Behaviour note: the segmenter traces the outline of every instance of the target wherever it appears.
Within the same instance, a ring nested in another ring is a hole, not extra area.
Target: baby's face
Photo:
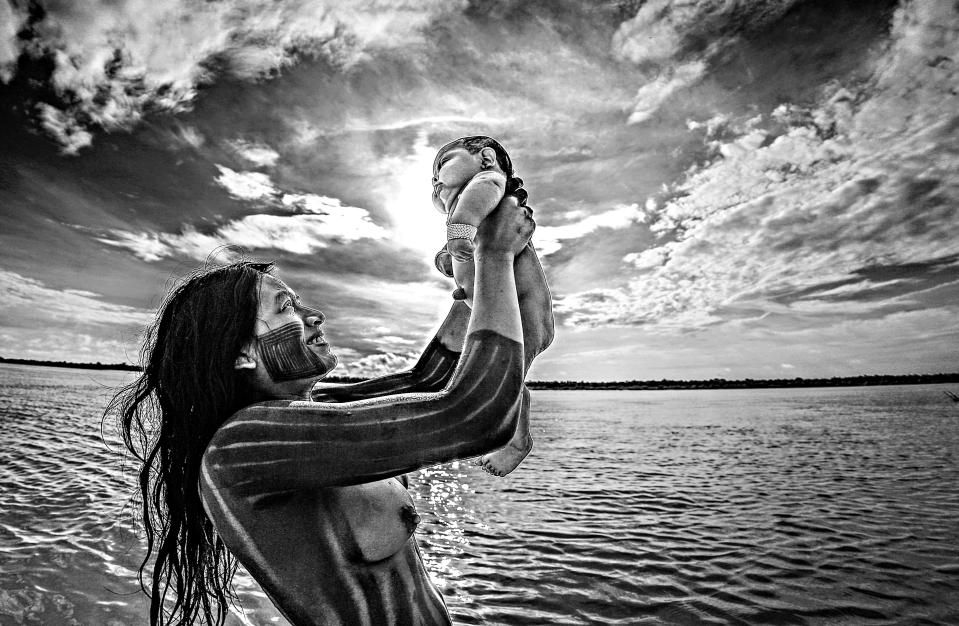
[[[449,211],[448,202],[458,191],[465,184],[483,169],[481,151],[471,155],[464,147],[456,147],[438,154],[434,162],[432,182],[433,186],[433,204],[439,211],[445,213]]]

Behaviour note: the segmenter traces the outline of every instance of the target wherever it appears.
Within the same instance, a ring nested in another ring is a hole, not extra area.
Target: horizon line
[[[526,381],[531,387],[549,387],[557,385],[594,387],[606,385],[631,386],[638,388],[654,389],[679,385],[747,386],[754,384],[761,386],[771,386],[764,383],[792,383],[791,386],[819,386],[811,383],[822,383],[846,381],[846,386],[859,386],[889,384],[959,383],[959,372],[940,372],[931,374],[863,374],[823,377],[764,378],[749,378],[729,379],[716,377],[707,379],[639,379],[596,381],[575,380],[571,379]],[[142,371],[141,366],[125,363],[77,362],[14,358],[0,356],[0,363],[32,366],[123,371]],[[349,383],[364,381],[370,378],[346,376],[328,376],[324,381]],[[884,380],[899,382],[880,382]]]

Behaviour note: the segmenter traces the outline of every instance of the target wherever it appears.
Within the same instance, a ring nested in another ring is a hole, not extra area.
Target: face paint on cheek
[[[301,339],[301,327],[295,323],[290,323],[268,332],[257,338],[258,349],[267,372],[274,382],[282,382],[310,377],[326,373],[331,369],[321,358],[309,349]]]

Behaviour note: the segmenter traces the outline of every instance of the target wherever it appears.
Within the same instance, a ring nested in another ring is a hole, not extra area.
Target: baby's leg
[[[527,372],[535,357],[551,344],[554,334],[554,329],[550,294],[540,262],[532,247],[528,246],[516,258],[514,270],[524,336],[525,368]],[[532,445],[529,422],[530,401],[528,389],[524,387],[524,399],[520,409],[516,431],[507,446],[479,458],[477,463],[490,473],[502,477],[514,470],[530,452]],[[472,291],[472,266],[465,267],[454,261],[454,274],[458,284],[465,284],[470,286],[467,290],[471,303]]]
[[[550,345],[554,337],[554,326],[550,293],[541,264],[532,246],[526,246],[516,258],[514,265],[514,272],[524,337],[525,365],[527,370],[535,357]],[[463,262],[452,259],[452,266],[454,279],[458,287],[464,289],[466,296],[466,302],[472,309],[472,302],[475,267],[473,261]]]
[[[532,449],[532,439],[529,428],[530,398],[530,392],[524,383],[522,392],[523,396],[519,409],[516,431],[506,446],[476,459],[474,463],[490,474],[502,477],[512,472],[526,457]]]
[[[554,336],[554,323],[551,296],[541,264],[532,245],[528,245],[517,257],[514,264],[514,271],[524,336],[525,364],[527,371],[533,360],[552,343]]]

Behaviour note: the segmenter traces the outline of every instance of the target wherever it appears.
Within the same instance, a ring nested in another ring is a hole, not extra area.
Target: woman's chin
[[[310,350],[317,356],[324,365],[326,369],[322,372],[321,377],[325,377],[331,371],[335,368],[338,362],[338,358],[332,351],[328,344],[310,346]]]

